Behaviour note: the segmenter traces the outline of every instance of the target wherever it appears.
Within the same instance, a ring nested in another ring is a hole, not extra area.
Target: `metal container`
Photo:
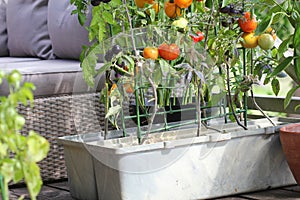
[[[58,140],[64,145],[66,162],[68,170],[69,182],[72,196],[79,199],[130,200],[170,199],[175,200],[203,199],[265,189],[271,187],[278,187],[296,183],[287,165],[279,140],[278,127],[272,127],[264,119],[250,122],[249,130],[245,131],[233,124],[228,124],[223,127],[218,127],[223,130],[223,134],[212,130],[203,130],[205,134],[196,138],[197,129],[193,127],[183,129],[152,134],[143,145],[139,145],[136,136],[103,140],[100,133],[63,137]]]

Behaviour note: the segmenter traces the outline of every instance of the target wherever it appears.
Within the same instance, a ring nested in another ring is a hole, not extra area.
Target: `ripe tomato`
[[[158,47],[159,56],[160,55],[163,59],[168,60],[176,60],[174,59],[178,58],[179,54],[180,54],[180,50],[178,46],[177,45],[173,43],[169,45],[166,43],[164,43],[162,44]]]
[[[146,2],[148,4],[153,4],[153,1],[155,0],[134,0],[134,1],[138,8],[144,8]]]
[[[168,1],[170,2],[166,2],[164,5],[164,9],[167,16],[171,18],[176,18],[177,16],[181,16],[181,9],[172,1]]]
[[[158,54],[158,49],[155,47],[145,47],[143,51],[143,57],[147,59],[151,59],[156,60],[158,58],[159,52]]]
[[[256,35],[253,33],[243,33],[243,36],[242,34],[243,41],[241,43],[244,48],[255,48],[258,44],[258,36],[254,36]]]
[[[250,12],[245,12],[244,16],[238,20],[238,23],[240,27],[243,31],[244,32],[252,32],[256,29],[257,25],[257,22],[255,18],[252,18],[251,20],[251,16]]]
[[[155,13],[155,14],[159,14],[158,13],[160,9],[159,3],[155,2],[152,4],[152,8],[150,9],[154,9]],[[149,15],[150,15],[150,13],[149,9],[145,11],[147,12],[146,13]]]
[[[178,7],[183,8],[187,8],[191,5],[193,0],[174,0],[175,3]]]
[[[196,35],[191,34],[190,36],[193,40],[195,44],[196,43],[202,41],[204,38],[204,36],[202,32],[200,31],[199,30],[196,34]]]
[[[267,50],[273,48],[275,41],[271,34],[265,33],[261,35],[260,35],[258,39],[258,44],[263,50]]]

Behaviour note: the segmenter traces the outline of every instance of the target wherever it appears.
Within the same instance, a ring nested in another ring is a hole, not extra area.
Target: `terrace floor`
[[[282,187],[278,188],[248,193],[240,194],[232,196],[217,198],[215,200],[259,200],[300,200],[300,186],[294,185],[290,186]],[[63,180],[58,182],[52,183],[45,183],[37,199],[40,200],[75,200],[70,194],[67,180]],[[10,197],[9,199],[13,200],[17,200],[20,196],[24,195],[25,199],[30,199],[28,195],[27,191],[25,187],[20,185],[10,188]]]

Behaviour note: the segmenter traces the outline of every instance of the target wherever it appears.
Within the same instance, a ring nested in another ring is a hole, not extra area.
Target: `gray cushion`
[[[90,44],[88,40],[88,31],[84,27],[79,24],[78,19],[76,14],[71,15],[72,10],[74,10],[75,6],[70,4],[70,0],[49,0],[48,9],[48,27],[54,53],[57,57],[67,59],[79,59],[80,54],[82,50],[82,46],[86,44],[86,46]],[[88,26],[90,22],[91,18],[91,11],[87,18],[86,26]]]
[[[6,2],[4,0],[0,0],[0,56],[8,56],[7,40],[7,36],[6,19]]]
[[[54,60],[43,60],[31,58],[10,58],[0,57],[0,69],[6,72],[16,69],[20,71],[23,75],[23,81],[31,82],[37,87],[33,94],[37,97],[42,96],[53,96],[57,95],[78,93],[93,92],[102,88],[104,84],[104,79],[100,78],[96,80],[97,83],[95,88],[89,88],[83,79],[82,72],[79,61],[71,60],[62,60],[58,59]],[[7,95],[8,91],[7,84],[5,83],[0,86],[0,95]],[[103,66],[99,62],[98,67]],[[12,62],[7,62],[10,60]]]
[[[44,59],[50,59],[54,58],[52,50],[51,43],[48,32],[47,23],[47,10],[48,0],[9,0],[7,6],[7,21],[8,43],[8,48],[11,56],[27,56],[38,57]]]

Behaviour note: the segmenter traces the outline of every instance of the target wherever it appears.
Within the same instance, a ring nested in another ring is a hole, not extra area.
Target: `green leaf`
[[[272,87],[272,89],[275,95],[277,96],[280,90],[280,84],[278,80],[279,79],[274,78],[271,83]]]
[[[98,75],[102,75],[105,71],[109,70],[110,66],[111,68],[111,63],[109,62],[107,63],[106,63],[98,69],[97,73]]]
[[[31,199],[35,199],[35,198],[38,194],[40,190],[42,185],[42,181],[40,175],[40,170],[37,164],[35,163],[24,163],[23,166],[24,175],[28,191],[30,195]]]
[[[115,22],[112,14],[110,14],[112,13],[106,10],[105,9],[102,13],[102,17],[105,21],[106,22],[110,24],[115,24]]]
[[[105,117],[106,118],[110,118],[108,117],[113,116],[119,114],[122,108],[120,105],[117,105],[113,107],[110,107]]]
[[[300,86],[295,87],[291,88],[287,94],[285,99],[284,102],[284,109],[286,109],[288,105],[289,105],[293,95],[298,88],[300,88]]]
[[[49,142],[44,138],[32,131],[31,132],[30,130],[29,135],[27,138],[27,149],[26,153],[27,157],[30,161],[31,162],[38,162],[45,158],[49,150]]]
[[[84,79],[89,86],[92,87],[94,86],[94,76],[97,74],[95,69],[96,67],[97,62],[98,58],[98,54],[100,53],[100,45],[98,44],[95,46],[91,47],[91,49],[87,55],[83,60],[81,63],[81,66],[83,71],[83,75]]]
[[[295,27],[295,31],[293,39],[294,47],[298,47],[300,44],[300,16],[298,19],[297,26]]]
[[[281,56],[287,51],[289,42],[290,42],[291,38],[292,37],[289,37],[283,41],[282,42],[279,47],[278,50],[278,52],[280,55]]]
[[[272,15],[267,15],[258,25],[255,31],[255,35],[259,35],[265,32],[268,27],[270,27],[272,22],[273,18],[276,14],[272,13]]]
[[[138,15],[144,18],[146,17],[146,16],[145,12],[139,11],[138,10],[136,11]]]
[[[82,13],[78,13],[78,20],[81,26],[83,26],[85,23],[86,19],[86,15]]]
[[[162,59],[159,60],[159,65],[161,69],[161,71],[163,75],[163,76],[167,76],[167,75],[170,71],[171,66],[166,61]]]
[[[98,40],[99,42],[103,40],[105,38],[106,34],[106,25],[104,21],[99,21],[98,24]]]
[[[287,68],[290,64],[292,62],[293,58],[294,57],[290,56],[286,58],[274,69],[274,71],[269,75],[270,77],[275,76],[280,72]]]

